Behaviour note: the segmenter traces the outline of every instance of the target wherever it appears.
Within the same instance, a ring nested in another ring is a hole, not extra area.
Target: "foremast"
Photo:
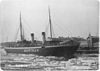
[[[26,40],[24,38],[24,31],[22,25],[21,15],[21,11],[20,13],[20,37],[21,41],[22,41]]]
[[[52,24],[51,19],[50,9],[48,5],[49,18],[50,30],[50,36],[52,40],[52,25],[51,22]]]

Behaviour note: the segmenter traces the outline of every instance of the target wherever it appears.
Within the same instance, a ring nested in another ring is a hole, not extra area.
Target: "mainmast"
[[[51,20],[50,9],[48,5],[49,16],[49,20],[50,28],[50,36],[52,39],[52,27]]]
[[[24,33],[22,25],[21,16],[21,12],[20,15],[20,37],[22,42],[24,39]]]

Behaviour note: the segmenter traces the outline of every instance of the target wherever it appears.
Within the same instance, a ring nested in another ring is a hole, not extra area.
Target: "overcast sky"
[[[46,31],[48,30],[48,34],[49,33],[49,29],[50,28],[46,29],[49,23],[48,14],[48,6],[50,7],[51,17],[54,33],[57,38],[57,36],[61,36],[68,37],[66,36],[72,37],[76,37],[78,36],[86,38],[88,35],[90,33],[95,36],[99,35],[98,34],[99,16],[99,4],[97,0],[3,0],[0,4],[0,26],[1,32],[0,30],[0,35],[2,39],[2,41],[13,41],[15,40],[17,35],[16,36],[19,26],[20,22],[19,17],[20,17],[20,13],[21,11],[22,18],[22,22],[25,32],[25,37],[28,39],[30,39],[30,33],[33,32],[35,33],[35,38],[37,39],[42,39],[41,32]]]

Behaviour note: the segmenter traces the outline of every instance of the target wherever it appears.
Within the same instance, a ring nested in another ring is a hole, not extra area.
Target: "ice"
[[[20,69],[19,71],[21,71],[21,69],[34,69],[32,70],[39,69],[39,71],[43,70],[46,71],[76,71],[74,70],[79,71],[86,71],[90,70],[88,71],[98,70],[99,63],[98,59],[98,55],[97,57],[90,57],[86,55],[85,57],[85,55],[74,58],[72,58],[68,60],[63,60],[63,58],[61,57],[48,56],[48,57],[39,56],[31,54],[32,55],[26,54],[10,54],[2,56],[0,63],[3,64],[4,64],[5,68],[4,66],[3,69]]]

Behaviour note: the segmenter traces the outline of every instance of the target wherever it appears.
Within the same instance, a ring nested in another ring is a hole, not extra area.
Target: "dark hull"
[[[68,57],[66,58],[70,57],[75,53],[79,46],[71,46],[62,45],[58,46],[46,46],[45,48],[39,47],[23,47],[19,48],[21,47],[17,48],[15,47],[11,48],[13,47],[9,48],[11,47],[6,47],[5,50],[7,53],[16,53],[20,54],[18,53],[23,54],[34,54],[42,56],[51,56],[64,57]]]

